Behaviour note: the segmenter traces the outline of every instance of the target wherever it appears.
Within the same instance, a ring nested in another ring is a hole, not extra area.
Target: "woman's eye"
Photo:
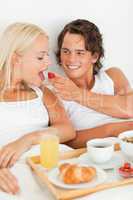
[[[43,60],[43,58],[42,57],[38,57],[38,60]]]
[[[66,50],[64,50],[64,53],[70,53]]]

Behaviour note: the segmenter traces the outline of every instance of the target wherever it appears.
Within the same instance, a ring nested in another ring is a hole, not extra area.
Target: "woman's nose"
[[[50,58],[49,55],[45,61],[45,64],[48,66],[50,66],[52,63]]]
[[[48,58],[48,66],[52,65],[52,62],[49,56]]]

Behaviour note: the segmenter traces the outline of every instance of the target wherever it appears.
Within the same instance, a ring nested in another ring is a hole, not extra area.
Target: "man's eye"
[[[67,50],[62,50],[62,53],[67,54],[70,52]]]
[[[84,55],[86,53],[84,52],[77,52],[78,55]]]

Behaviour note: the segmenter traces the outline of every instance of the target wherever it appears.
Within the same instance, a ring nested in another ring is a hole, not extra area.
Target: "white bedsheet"
[[[21,158],[11,169],[12,173],[16,176],[19,182],[20,190],[20,192],[16,195],[14,195],[8,194],[4,192],[0,192],[0,200],[45,200],[43,199],[53,200],[53,198],[44,186],[41,185],[37,179],[32,173],[29,167],[25,162],[25,158],[28,156],[35,155],[39,154],[39,146],[37,146],[33,148],[29,151],[24,154]],[[60,151],[67,151],[71,149],[71,148],[65,145],[60,145]]]
[[[0,200],[54,200],[53,196],[50,193],[44,185],[42,185],[32,173],[29,167],[24,161],[24,158],[28,156],[35,155],[39,153],[39,149],[37,146],[30,151],[24,154],[20,160],[15,165],[11,170],[16,176],[18,178],[20,187],[21,188],[19,194],[15,195],[10,195],[6,193],[2,192],[0,192]],[[84,197],[80,198],[77,198],[77,200],[133,200],[133,185],[127,185],[129,186],[125,186],[107,190],[95,193],[95,194],[88,195]],[[64,145],[60,145],[60,150],[62,151],[66,151],[72,149]]]

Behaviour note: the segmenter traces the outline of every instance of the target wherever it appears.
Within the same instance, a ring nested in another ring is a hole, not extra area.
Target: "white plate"
[[[48,177],[50,181],[50,182],[59,187],[67,189],[72,189],[87,188],[91,188],[97,185],[102,183],[106,180],[107,176],[105,172],[101,169],[95,166],[97,175],[96,176],[93,180],[87,183],[75,184],[67,184],[63,183],[63,182],[59,177],[59,169],[57,168],[55,168],[48,173]],[[87,165],[83,165],[81,166],[85,166]]]
[[[121,152],[114,152],[114,153],[111,160],[107,162],[101,164],[97,163],[94,163],[91,159],[89,155],[89,153],[85,153],[81,155],[78,159],[79,164],[81,162],[84,164],[90,165],[94,164],[99,167],[106,170],[106,169],[110,169],[117,168],[121,166],[122,166],[125,161],[125,159],[123,155],[122,156]]]

